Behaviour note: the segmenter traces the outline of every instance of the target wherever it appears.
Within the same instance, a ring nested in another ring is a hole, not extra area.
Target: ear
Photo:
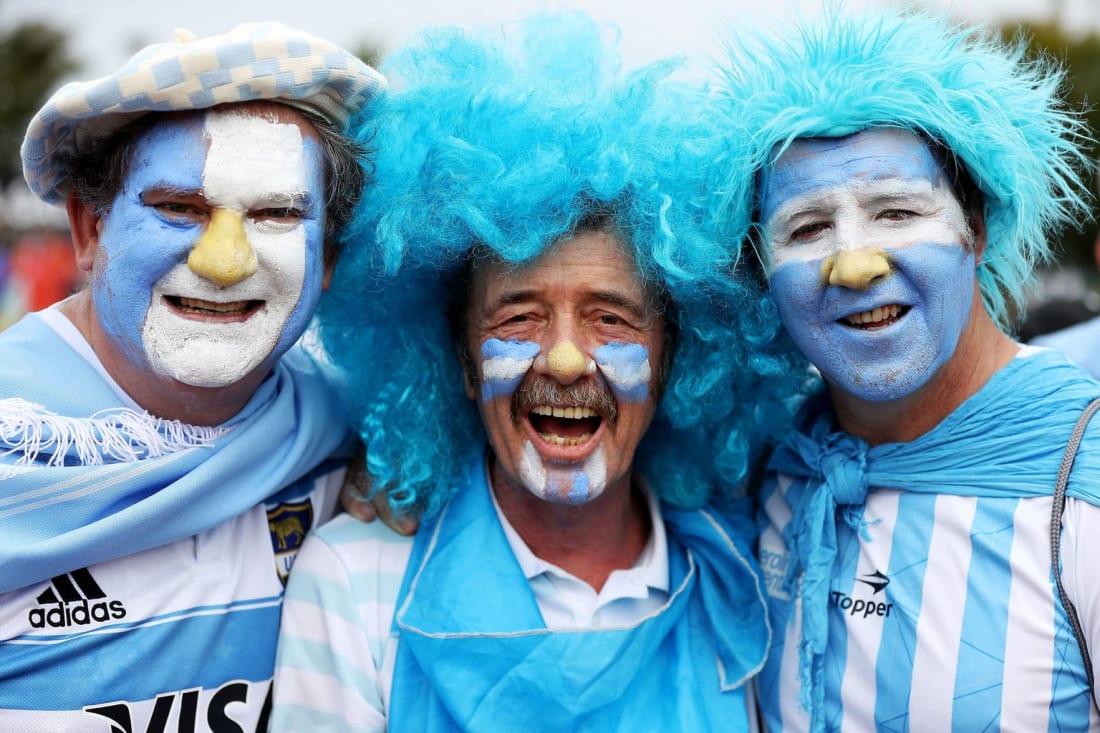
[[[468,399],[476,401],[478,396],[477,374],[472,370],[476,369],[466,348],[458,347],[458,358],[462,369],[465,391]]]
[[[979,196],[978,201],[970,203],[970,222],[974,237],[973,249],[975,256],[975,265],[981,265],[987,245],[987,233],[984,216],[984,205]]]
[[[97,251],[101,225],[101,219],[92,207],[81,201],[75,192],[70,191],[66,201],[66,206],[73,243],[76,263],[81,272],[91,272]]]
[[[322,291],[327,290],[330,286],[340,252],[342,248],[338,243],[331,242],[327,239],[322,243],[323,268]]]

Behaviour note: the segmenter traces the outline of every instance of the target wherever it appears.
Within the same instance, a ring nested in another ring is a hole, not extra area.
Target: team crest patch
[[[296,502],[281,503],[267,510],[268,523],[276,562],[276,569],[284,586],[295,557],[313,523],[314,517],[312,502],[308,499]]]

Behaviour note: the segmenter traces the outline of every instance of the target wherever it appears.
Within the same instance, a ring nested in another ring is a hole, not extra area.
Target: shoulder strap
[[[1061,578],[1060,545],[1066,489],[1074,461],[1086,428],[1094,414],[1100,409],[1100,397],[1087,406],[1072,431],[1059,471],[1052,504],[1051,533],[1051,546],[1054,575],[1058,592],[1083,658],[1093,704],[1100,710],[1100,705],[1097,701],[1091,661],[1084,633],[1075,608],[1067,595]]]

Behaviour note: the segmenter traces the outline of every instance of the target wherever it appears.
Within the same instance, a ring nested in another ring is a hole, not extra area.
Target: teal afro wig
[[[463,370],[447,312],[472,252],[514,265],[527,264],[598,216],[628,247],[642,276],[668,296],[677,345],[654,421],[637,453],[636,466],[661,498],[678,506],[695,507],[714,497],[737,495],[767,438],[789,421],[788,408],[802,385],[803,364],[783,338],[774,309],[756,278],[737,269],[738,240],[719,240],[713,226],[712,168],[726,152],[724,135],[703,86],[676,79],[676,62],[660,62],[626,73],[616,49],[617,33],[575,13],[537,16],[487,35],[450,28],[430,30],[390,57],[384,69],[395,91],[358,121],[359,135],[377,151],[374,183],[365,193],[346,238],[345,251],[318,314],[323,348],[343,381],[356,429],[368,447],[367,465],[375,491],[385,490],[394,507],[433,514],[453,491],[466,463],[482,455],[487,441],[476,406],[464,392]]]

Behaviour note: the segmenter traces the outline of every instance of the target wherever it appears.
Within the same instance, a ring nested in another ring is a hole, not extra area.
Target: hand
[[[361,446],[348,464],[340,496],[341,503],[345,511],[361,521],[370,522],[379,519],[386,525],[401,535],[409,536],[415,533],[419,525],[418,518],[410,514],[399,515],[395,513],[384,491],[380,491],[371,496],[372,489],[370,476],[366,468],[365,448]]]

